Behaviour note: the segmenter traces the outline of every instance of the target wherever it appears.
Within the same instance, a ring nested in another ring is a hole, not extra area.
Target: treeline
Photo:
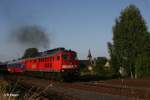
[[[109,78],[118,77],[116,76],[115,75],[111,66],[110,65],[110,60],[105,57],[95,57],[94,60],[93,58],[91,63],[89,63],[89,60],[82,60],[84,61],[80,60],[80,64],[79,62],[80,66],[80,69],[81,75],[93,75],[98,76],[102,78]]]
[[[110,55],[110,59],[108,60],[107,58],[103,57],[99,57],[94,59],[93,62],[95,62],[91,65],[93,68],[92,72],[97,75],[104,76],[118,77],[123,76],[123,77],[140,78],[150,78],[150,33],[148,32],[148,28],[146,24],[146,22],[141,14],[139,9],[134,5],[130,5],[123,10],[122,11],[119,17],[115,19],[115,24],[112,29],[113,37],[112,42],[108,42],[108,51]],[[105,66],[106,64],[107,61],[109,63],[109,67]],[[85,72],[88,70],[83,70]]]
[[[115,75],[119,75],[120,68],[121,69],[123,69],[124,76],[130,77],[133,78],[138,78],[149,77],[150,75],[150,34],[148,31],[148,27],[146,26],[146,22],[141,14],[139,9],[134,5],[130,5],[124,9],[121,13],[119,17],[115,20],[115,24],[113,27],[113,41],[108,43],[108,50],[110,55],[111,61],[110,59],[110,64]]]

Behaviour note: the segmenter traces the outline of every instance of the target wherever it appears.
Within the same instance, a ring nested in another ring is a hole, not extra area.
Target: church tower
[[[87,59],[88,57],[89,64],[92,64],[92,57],[90,49],[89,48]]]
[[[90,49],[89,48],[87,59],[88,57],[88,70],[92,71],[93,70],[92,65],[92,57]]]

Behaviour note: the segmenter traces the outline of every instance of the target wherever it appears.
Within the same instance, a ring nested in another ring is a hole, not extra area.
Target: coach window
[[[60,60],[60,56],[57,56],[57,60]]]
[[[53,60],[52,56],[51,58],[50,58],[52,62]]]
[[[45,58],[45,62],[47,62],[47,58]]]
[[[52,63],[50,63],[50,69],[52,67]]]
[[[33,61],[36,62],[36,59]]]

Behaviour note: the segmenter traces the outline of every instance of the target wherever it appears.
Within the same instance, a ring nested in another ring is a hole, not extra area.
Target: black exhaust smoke
[[[43,29],[40,27],[35,25],[31,26],[33,25],[29,26],[22,26],[17,29],[16,30],[12,32],[11,37],[13,41],[14,41],[18,44],[19,44],[24,47],[28,47],[43,48],[45,49],[49,48],[50,44],[50,40],[47,32]]]

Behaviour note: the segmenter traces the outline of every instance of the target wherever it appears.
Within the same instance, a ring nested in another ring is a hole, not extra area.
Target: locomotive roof
[[[65,52],[69,51],[70,52],[74,52],[75,54],[75,51],[69,50],[65,50],[67,49],[60,47],[62,48],[57,48],[50,50],[45,51],[43,52],[39,52],[39,54],[35,57],[27,58],[19,60],[8,62],[8,64],[11,63],[16,63],[26,60],[33,59],[46,57],[55,55],[56,54],[63,51]]]
[[[62,51],[66,52],[70,51],[68,52],[74,52],[74,53],[76,52],[71,50],[67,50],[64,48],[54,48],[56,49],[49,50],[42,52],[40,52],[40,54],[38,56],[24,59],[24,60],[28,59],[32,59],[46,57],[53,56],[58,53],[60,52],[64,52]]]

